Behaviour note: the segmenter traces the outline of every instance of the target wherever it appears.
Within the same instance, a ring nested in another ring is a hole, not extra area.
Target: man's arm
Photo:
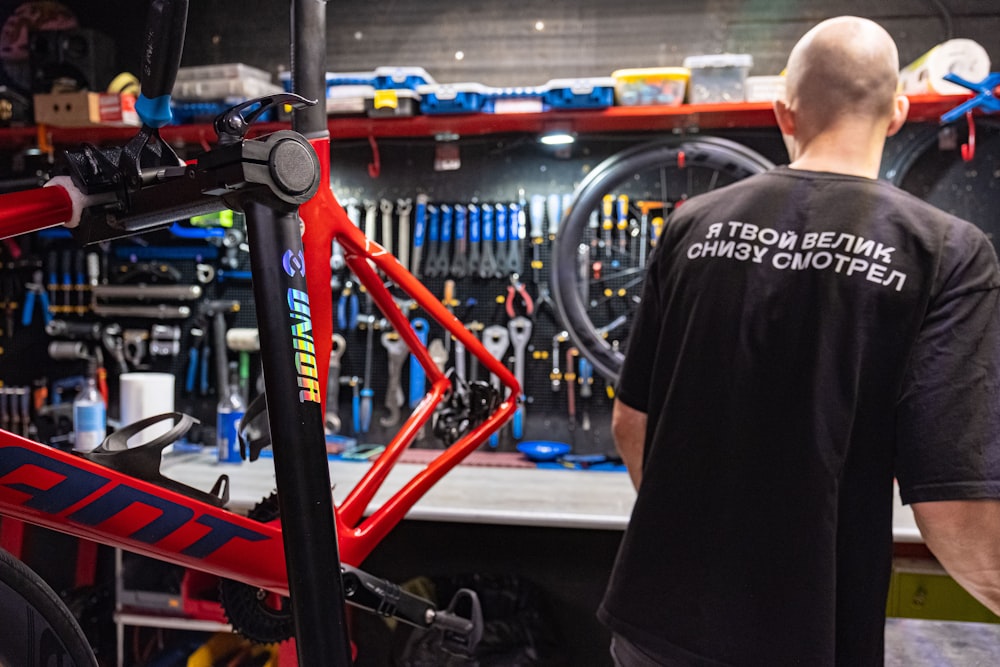
[[[927,546],[949,574],[972,595],[996,614],[1000,614],[1000,500],[983,499],[913,503],[911,506],[918,526]]]
[[[646,413],[630,407],[620,401],[616,400],[613,407],[612,420],[612,432],[616,448],[626,466],[633,484],[637,490],[640,486],[642,474],[643,454],[648,417]]]

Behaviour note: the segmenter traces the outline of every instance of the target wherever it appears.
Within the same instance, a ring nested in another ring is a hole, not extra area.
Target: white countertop
[[[627,475],[621,472],[495,467],[460,465],[451,471],[418,501],[407,515],[408,519],[434,521],[616,530],[624,530],[636,495]],[[204,491],[210,489],[221,473],[230,476],[230,509],[246,511],[274,489],[273,462],[269,457],[242,464],[217,464],[210,453],[166,458],[163,474]],[[329,463],[335,501],[340,503],[370,465],[365,462],[349,462],[336,460]],[[423,464],[397,463],[368,509],[372,512],[422,468]],[[895,495],[893,535],[896,542],[922,542],[910,508],[901,505],[897,491]]]

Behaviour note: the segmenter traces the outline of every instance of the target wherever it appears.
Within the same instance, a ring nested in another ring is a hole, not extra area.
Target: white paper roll
[[[990,73],[991,62],[988,54],[982,46],[973,40],[961,38],[949,40],[936,46],[909,65],[902,69],[900,75],[903,95],[932,94],[951,95],[969,93],[969,89],[943,80],[944,74],[953,73],[970,82],[979,82]]]
[[[145,418],[174,411],[174,375],[166,373],[142,372],[125,373],[120,376],[120,423],[123,427]],[[144,443],[168,431],[173,425],[173,420],[166,420],[145,429],[128,440],[128,446],[133,447]]]

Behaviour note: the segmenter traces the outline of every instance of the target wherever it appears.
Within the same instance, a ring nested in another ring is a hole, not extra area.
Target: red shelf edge
[[[773,127],[775,123],[771,102],[702,105],[615,107],[599,110],[553,111],[539,113],[427,115],[395,118],[331,117],[328,123],[332,141],[365,138],[437,137],[457,135],[461,137],[517,133],[536,133],[551,130],[571,131],[580,134],[610,132],[694,131],[727,128]],[[135,128],[94,126],[81,128],[48,128],[51,145],[61,145],[81,143],[125,142],[135,134]],[[968,99],[968,95],[948,96],[911,96],[910,122],[934,122],[944,113]],[[208,145],[216,139],[210,124],[167,126],[161,130],[161,136],[171,144]],[[37,127],[0,128],[0,149],[34,146],[37,142]],[[262,134],[289,127],[288,123],[263,123],[255,126],[254,134]]]

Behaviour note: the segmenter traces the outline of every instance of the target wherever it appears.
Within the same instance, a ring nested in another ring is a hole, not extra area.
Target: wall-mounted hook
[[[368,139],[372,152],[372,161],[368,166],[368,173],[371,178],[378,178],[380,174],[380,155],[377,141],[373,135],[369,135]]]

